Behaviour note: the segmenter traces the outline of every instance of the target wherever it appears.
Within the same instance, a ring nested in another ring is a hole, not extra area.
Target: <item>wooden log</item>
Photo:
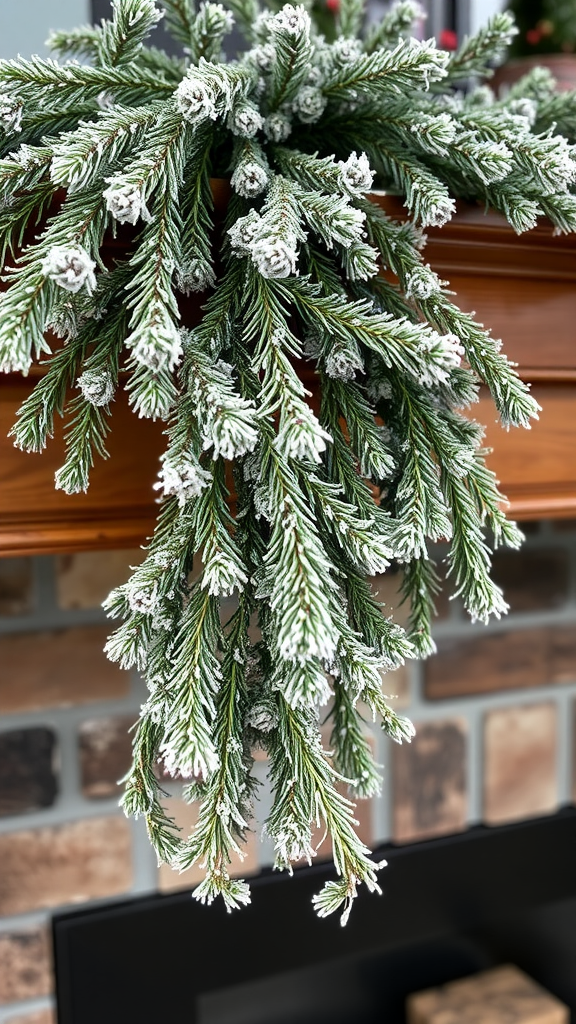
[[[407,1024],[569,1024],[570,1014],[567,1007],[515,966],[506,965],[479,973],[470,977],[412,995],[407,999]]]

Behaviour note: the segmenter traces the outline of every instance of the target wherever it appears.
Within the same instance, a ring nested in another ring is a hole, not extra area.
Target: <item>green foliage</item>
[[[192,0],[162,0],[162,7],[165,13],[166,25],[168,29],[175,39],[181,43],[186,47],[190,47],[193,39],[193,29],[195,10],[195,6]]]
[[[365,50],[370,53],[379,48],[393,48],[400,39],[409,37],[415,23],[424,16],[424,12],[417,0],[400,0],[391,7],[379,22],[375,22],[367,32],[364,43]]]
[[[69,57],[93,59],[97,59],[99,52],[99,42],[101,35],[101,30],[90,25],[86,25],[70,30],[63,30],[51,32],[46,42],[53,54],[59,57]]]
[[[145,40],[162,16],[155,4],[154,0],[112,0],[113,16],[111,20],[103,21],[98,40],[98,61],[105,67],[113,68],[119,65],[129,64],[137,60]]]
[[[437,50],[431,40],[416,47],[402,40],[393,50],[378,50],[371,54],[362,55],[340,67],[334,67],[326,78],[323,90],[328,99],[347,100],[380,101],[389,94],[394,95],[413,89],[427,89],[431,83],[440,82],[445,76],[447,53]]]
[[[14,95],[26,105],[49,105],[51,100],[68,105],[78,104],[105,91],[112,98],[131,103],[148,102],[156,97],[169,96],[173,91],[173,86],[145,68],[138,67],[120,68],[70,64],[61,67],[55,61],[34,56],[29,60],[19,59],[2,61],[1,71],[2,83],[8,95]]]
[[[338,10],[338,17],[337,22],[338,34],[350,38],[356,38],[359,34],[363,21],[365,5],[363,0],[341,0]]]
[[[294,27],[288,24],[279,24],[274,30],[275,59],[271,68],[271,83],[269,102],[272,111],[277,110],[282,104],[291,102],[307,77],[313,50],[309,28],[311,20],[301,8],[301,24],[296,23]]]
[[[255,745],[268,752],[273,798],[266,825],[280,869],[317,852],[316,828],[330,835],[337,875],[314,901],[321,917],[341,908],[345,923],[360,882],[378,892],[377,866],[355,832],[353,795],[373,796],[380,783],[364,718],[367,710],[394,742],[410,741],[414,728],[387,703],[382,681],[388,671],[434,650],[431,624],[440,581],[428,549],[439,538],[448,542],[448,581],[475,619],[503,614],[503,596],[490,579],[489,542],[517,547],[522,537],[501,511],[502,497],[484,461],[481,427],[461,412],[475,401],[480,383],[488,385],[503,424],[527,426],[539,409],[489,332],[456,306],[446,286],[424,261],[422,228],[450,220],[457,197],[492,204],[521,232],[543,214],[562,232],[576,229],[575,97],[556,95],[547,73],[534,71],[498,101],[486,87],[455,91],[453,84],[485,72],[514,32],[509,15],[499,15],[453,56],[407,37],[419,6],[404,0],[364,35],[361,0],[343,0],[331,43],[316,30],[312,4],[261,9],[255,0],[228,0],[227,5],[164,0],[165,23],[185,51],[179,59],[144,44],[162,14],[152,0],[115,0],[111,21],[50,37],[56,55],[85,60],[0,61],[0,249],[12,258],[0,302],[0,367],[27,373],[33,359],[43,357],[43,373],[19,412],[12,436],[23,451],[41,451],[63,416],[67,455],[55,483],[70,493],[86,490],[94,459],[105,456],[117,387],[125,387],[136,414],[165,421],[166,443],[155,488],[159,493],[159,518],[143,561],[105,603],[111,616],[122,620],[106,645],[109,658],[143,673],[150,691],[134,733],[134,759],[122,801],[127,814],[143,815],[158,858],[180,868],[202,863],[207,875],[194,894],[207,903],[220,894],[229,910],[249,902],[248,885],[230,877],[230,855],[243,853],[257,787],[251,769]],[[165,811],[157,761],[169,775],[186,779],[185,798],[199,804],[195,831],[183,837]],[[401,564],[410,614],[407,630],[395,624],[374,597],[371,579]],[[408,219],[397,223],[366,196],[375,185],[402,194]],[[236,61],[225,62],[220,49],[235,17],[250,46]],[[229,178],[228,209],[220,210],[211,178]],[[331,750],[322,749],[319,721],[332,721]],[[311,395],[300,371],[305,358],[318,394]]]
[[[221,57],[221,47],[224,38],[231,29],[233,22],[232,16],[217,3],[205,2],[200,5],[199,11],[192,23],[190,46],[190,59],[197,64],[202,57],[208,61],[218,61]]]
[[[514,19],[510,14],[505,12],[494,16],[474,37],[466,37],[460,47],[449,60],[447,68],[448,80],[461,81],[473,75],[488,75],[492,73],[490,64],[503,58],[507,48],[518,32]]]

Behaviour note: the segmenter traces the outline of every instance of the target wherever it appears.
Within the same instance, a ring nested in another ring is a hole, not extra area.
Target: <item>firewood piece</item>
[[[567,1007],[514,965],[505,965],[435,988],[416,993],[409,997],[407,1003],[407,1024],[569,1024],[569,1011]]]

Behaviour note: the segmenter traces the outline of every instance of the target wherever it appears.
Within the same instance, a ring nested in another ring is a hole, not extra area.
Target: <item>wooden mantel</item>
[[[6,436],[14,422],[17,410],[32,388],[37,375],[26,378],[11,374],[0,380],[0,555],[39,554],[139,546],[152,532],[158,508],[152,487],[158,472],[160,455],[166,443],[161,424],[139,419],[130,409],[124,392],[120,393],[113,406],[112,429],[106,440],[109,460],[95,459],[87,494],[68,495],[54,489],[54,473],[63,464],[65,453],[61,419],[57,421],[55,435],[42,454],[25,454],[16,449]]]
[[[487,444],[495,450],[488,460],[509,499],[511,514],[520,519],[576,516],[576,237],[555,236],[546,224],[518,238],[501,217],[474,207],[463,207],[445,228],[429,230],[425,256],[435,270],[451,284],[458,305],[491,327],[494,337],[502,337],[507,355],[518,363],[521,376],[532,383],[533,394],[543,408],[539,421],[529,430],[504,431],[495,421],[495,412],[489,396],[482,396],[472,414],[487,426]],[[64,449],[60,432],[41,455],[22,455],[6,439],[18,408],[34,383],[33,373],[28,380],[13,375],[0,380],[0,556],[134,546],[142,543],[153,527],[157,509],[152,488],[164,443],[162,426],[135,418],[123,396],[114,403],[113,428],[108,440],[109,461],[97,460],[88,494],[68,496],[53,489],[54,471],[62,464]],[[398,203],[385,198],[391,213],[403,213]]]
[[[503,339],[503,350],[517,365],[521,377],[532,385],[532,393],[543,409],[530,430],[516,429],[504,430],[498,422],[490,396],[481,394],[479,405],[472,408],[474,417],[487,426],[486,444],[494,449],[488,461],[510,502],[510,515],[520,519],[576,517],[576,236],[554,235],[548,223],[518,237],[500,216],[473,206],[459,210],[458,215],[444,229],[429,229],[425,257],[456,294],[455,301],[464,311],[475,311],[478,320],[491,328],[492,336]]]

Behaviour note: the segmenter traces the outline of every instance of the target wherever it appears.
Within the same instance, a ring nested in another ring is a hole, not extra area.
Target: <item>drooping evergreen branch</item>
[[[105,214],[101,188],[97,183],[80,196],[71,196],[66,199],[59,214],[52,217],[38,242],[28,247],[20,259],[17,267],[9,269],[11,288],[0,296],[0,369],[28,371],[34,351],[37,356],[51,350],[44,336],[45,325],[56,296],[53,282],[65,279],[74,293],[84,286],[89,294],[95,286],[94,263],[89,253],[98,250],[103,235]]]
[[[17,91],[23,103],[35,101],[39,96],[43,102],[57,98],[68,103],[81,103],[91,96],[95,97],[104,90],[122,101],[135,103],[168,96],[173,92],[173,85],[164,81],[151,71],[144,68],[133,68],[94,67],[89,65],[69,64],[62,67],[53,61],[35,56],[29,60],[19,59],[0,61],[0,81],[8,91]]]
[[[222,665],[223,680],[217,698],[214,727],[219,758],[218,768],[203,789],[198,821],[193,834],[183,847],[179,857],[179,864],[183,869],[202,859],[206,866],[206,878],[195,890],[194,895],[199,901],[210,903],[218,895],[222,896],[229,911],[249,901],[249,888],[243,880],[230,878],[229,869],[232,852],[244,857],[242,848],[252,813],[251,804],[255,783],[250,773],[252,759],[245,745],[244,726],[248,705],[246,678],[246,663],[248,648],[249,603],[242,597],[238,609],[230,623]]]
[[[324,830],[331,842],[338,876],[314,900],[321,917],[340,908],[344,924],[360,882],[377,891],[376,866],[355,833],[354,804],[343,792],[372,796],[380,783],[363,717],[367,709],[394,742],[410,741],[414,728],[387,702],[386,672],[433,651],[432,619],[440,582],[429,546],[441,538],[449,544],[448,581],[475,619],[504,612],[503,598],[489,577],[490,544],[518,545],[522,535],[506,518],[495,478],[485,465],[481,427],[464,414],[485,381],[504,424],[528,425],[538,407],[493,338],[463,310],[424,259],[422,227],[448,222],[459,198],[479,200],[501,211],[518,232],[544,214],[561,231],[576,229],[573,96],[556,97],[549,75],[535,70],[502,98],[471,82],[457,91],[453,85],[485,71],[512,35],[510,18],[500,14],[452,55],[409,37],[409,25],[422,14],[412,0],[396,4],[379,24],[364,32],[362,0],[342,0],[332,42],[315,26],[315,6],[229,0],[225,8],[213,2],[115,0],[110,21],[51,37],[55,53],[85,61],[0,61],[0,249],[13,257],[0,303],[0,366],[27,373],[33,358],[47,355],[39,381],[20,411],[12,435],[23,450],[40,451],[63,415],[67,453],[56,484],[71,492],[86,490],[93,458],[103,455],[117,388],[126,385],[135,413],[164,419],[167,440],[154,487],[159,496],[158,521],[142,561],[105,604],[120,622],[107,644],[108,657],[143,674],[149,692],[137,724],[123,804],[126,813],[143,816],[159,859],[180,868],[204,863],[207,875],[194,894],[208,903],[221,894],[229,910],[249,901],[247,883],[231,877],[231,856],[241,855],[253,812],[252,748],[261,747],[269,758],[273,797],[267,825],[281,869],[314,856]],[[199,806],[194,831],[184,838],[165,808],[161,778],[185,779],[184,797]],[[406,630],[378,602],[373,581],[402,563],[401,589],[410,607]],[[401,194],[408,216],[398,223],[368,198],[372,185]],[[177,58],[145,44],[161,14],[183,51]],[[249,48],[230,61],[221,52],[235,17]],[[318,723],[332,718],[332,750],[322,750]],[[230,190],[225,212],[217,197]]]
[[[334,862],[340,881],[326,883],[322,891],[314,900],[318,914],[323,917],[343,907],[342,924],[346,923],[359,882],[366,884],[369,890],[379,892],[376,873],[379,866],[369,859],[369,851],[357,837],[354,829],[353,804],[336,789],[336,782],[341,780],[323,750],[314,717],[309,713],[295,710],[280,700],[276,741],[270,751],[271,775],[274,797],[272,809],[266,823],[267,830],[274,841],[278,866],[287,867],[294,860],[311,859],[316,853],[312,840],[312,825],[324,825],[332,837]],[[306,829],[302,829],[302,821],[310,822]]]

